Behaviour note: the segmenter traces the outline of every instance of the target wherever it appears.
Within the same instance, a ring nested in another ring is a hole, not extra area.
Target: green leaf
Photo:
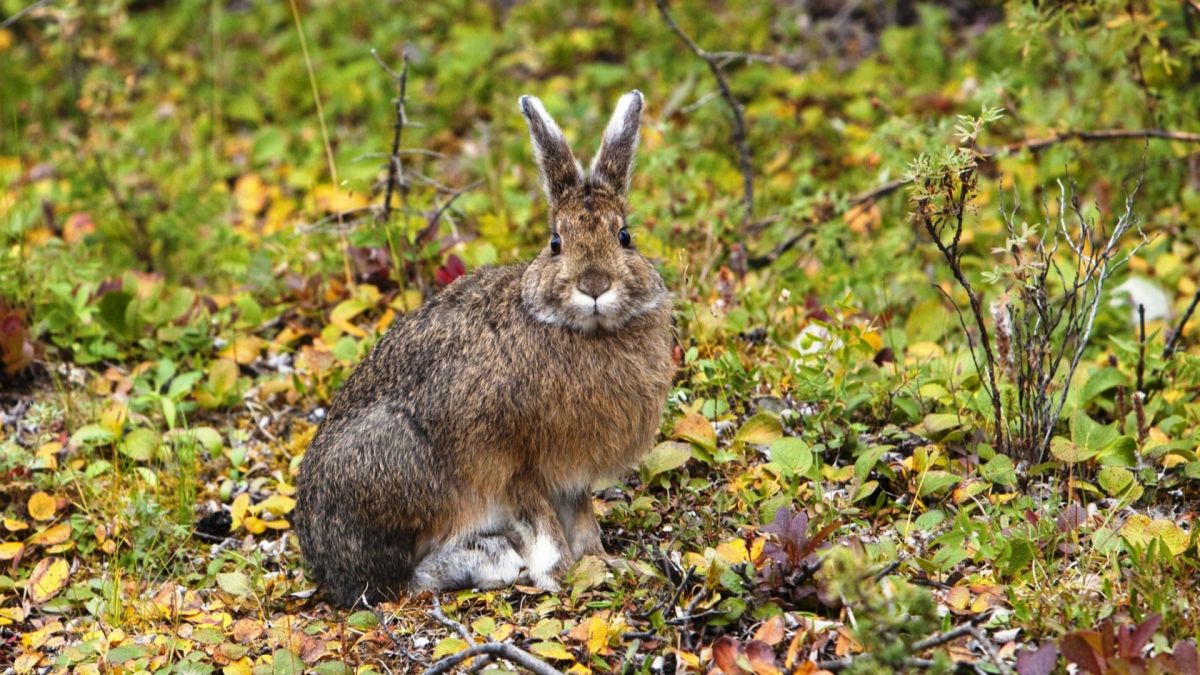
[[[961,482],[961,478],[949,472],[937,470],[932,470],[925,473],[919,480],[920,488],[918,496],[925,496],[943,491]]]
[[[1071,424],[1072,441],[1078,447],[1094,456],[1119,437],[1115,425],[1101,425],[1090,418],[1086,413],[1079,411],[1072,417]]]
[[[1097,455],[1097,462],[1103,466],[1134,467],[1137,463],[1137,445],[1136,440],[1128,436],[1119,436],[1103,448]]]
[[[99,425],[92,424],[82,427],[75,431],[70,438],[71,445],[102,445],[112,443],[115,439],[114,434],[109,430]]]
[[[273,653],[272,675],[303,675],[304,671],[304,665],[302,661],[296,654],[289,650],[285,649],[279,649]]]
[[[318,675],[350,675],[354,672],[347,664],[341,661],[327,661],[316,664],[311,670]]]
[[[959,428],[962,424],[960,416],[956,414],[942,413],[937,414],[930,414],[925,417],[922,424],[926,433],[935,439],[955,429]]]
[[[772,462],[778,466],[785,477],[789,477],[799,474],[805,474],[811,467],[814,460],[812,451],[808,445],[803,439],[796,437],[784,437],[771,443],[769,452]]]
[[[993,483],[1003,485],[1012,485],[1017,482],[1017,478],[1014,465],[1011,459],[1005,455],[997,455],[980,468],[981,475],[987,480]]]
[[[1194,461],[1187,464],[1184,469],[1184,475],[1192,479],[1200,480],[1200,461]]]
[[[341,661],[327,661],[316,664],[311,670],[318,675],[350,675],[354,672],[347,664]]]
[[[158,433],[150,429],[144,428],[139,428],[127,433],[120,445],[120,452],[126,456],[136,461],[145,462],[154,458],[161,443]]]
[[[855,460],[855,475],[860,481],[864,481],[881,458],[893,446],[878,446],[867,449]]]
[[[438,642],[433,651],[432,658],[437,659],[460,652],[468,648],[467,642],[461,638],[457,637],[448,637]]]
[[[361,631],[366,631],[376,628],[380,623],[379,618],[373,611],[367,610],[360,610],[350,615],[346,620],[347,625],[352,628]]]
[[[530,630],[530,636],[537,639],[546,640],[554,638],[561,634],[563,627],[562,622],[557,619],[548,618],[541,621]]]
[[[736,441],[743,443],[757,445],[767,445],[782,437],[783,433],[780,417],[772,413],[763,411],[758,413],[746,420],[736,434]]]
[[[252,593],[252,588],[250,580],[245,573],[238,571],[226,573],[221,573],[217,575],[217,582],[219,587],[224,591],[238,597],[249,597]]]
[[[146,651],[143,647],[136,645],[122,645],[110,649],[105,659],[106,663],[111,666],[120,665],[132,660],[146,656]]]
[[[1030,540],[1022,538],[1017,538],[1009,541],[1009,554],[1006,568],[1009,573],[1015,573],[1028,567],[1032,562],[1036,554],[1037,550]]]
[[[1128,384],[1128,379],[1119,369],[1111,367],[1105,367],[1091,373],[1083,386],[1077,389],[1079,395],[1069,397],[1074,399],[1075,407],[1085,407],[1094,399],[1100,395],[1123,384]]]
[[[935,509],[923,514],[914,521],[914,526],[920,531],[928,532],[941,523],[945,521],[946,515],[943,511]]]
[[[1080,447],[1070,440],[1065,438],[1056,436],[1051,441],[1050,447],[1051,453],[1055,458],[1067,464],[1074,464],[1083,462],[1089,460],[1097,454],[1097,451],[1090,451]]]
[[[1097,481],[1102,489],[1111,496],[1117,496],[1126,491],[1134,483],[1134,477],[1132,473],[1126,469],[1117,467],[1106,467],[1099,472],[1097,476]]]
[[[645,457],[642,462],[642,467],[646,474],[648,479],[657,475],[683,466],[692,457],[692,449],[690,444],[678,441],[664,441],[653,448]]]
[[[482,616],[471,623],[472,630],[477,634],[484,637],[490,636],[496,630],[496,624],[494,619],[489,616]]]

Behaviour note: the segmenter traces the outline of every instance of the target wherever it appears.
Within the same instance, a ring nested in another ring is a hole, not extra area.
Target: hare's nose
[[[605,292],[611,288],[611,281],[608,275],[595,269],[584,272],[576,283],[578,290],[594,299],[598,298]]]

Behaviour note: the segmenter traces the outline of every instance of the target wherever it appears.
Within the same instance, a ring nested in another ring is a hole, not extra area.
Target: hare
[[[670,294],[655,269],[636,249],[625,220],[626,200],[638,140],[643,95],[633,90],[621,97],[588,173],[577,163],[562,133],[538,98],[520,97],[549,209],[548,243],[530,263],[484,269],[455,281],[421,308],[398,320],[349,378],[309,446],[300,467],[295,528],[311,575],[332,602],[345,606],[394,598],[401,593],[466,587],[493,588],[521,582],[556,591],[561,573],[582,555],[604,553],[592,508],[591,484],[635,465],[653,443],[674,371]]]

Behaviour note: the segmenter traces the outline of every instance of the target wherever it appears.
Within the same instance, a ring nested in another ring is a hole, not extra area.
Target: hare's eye
[[[552,233],[550,241],[550,245],[552,254],[557,255],[561,252],[561,238],[558,233]]]
[[[619,241],[622,247],[626,248],[630,248],[632,243],[630,234],[627,228],[623,227],[619,230],[618,237]]]

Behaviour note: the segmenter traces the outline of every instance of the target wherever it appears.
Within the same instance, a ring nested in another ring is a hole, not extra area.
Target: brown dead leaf
[[[785,629],[784,622],[781,616],[777,615],[766,620],[756,631],[754,635],[754,639],[764,642],[769,645],[775,645],[782,641],[785,635]]]
[[[232,627],[232,634],[235,640],[244,644],[252,642],[264,633],[264,628],[260,622],[246,617],[235,622]]]

